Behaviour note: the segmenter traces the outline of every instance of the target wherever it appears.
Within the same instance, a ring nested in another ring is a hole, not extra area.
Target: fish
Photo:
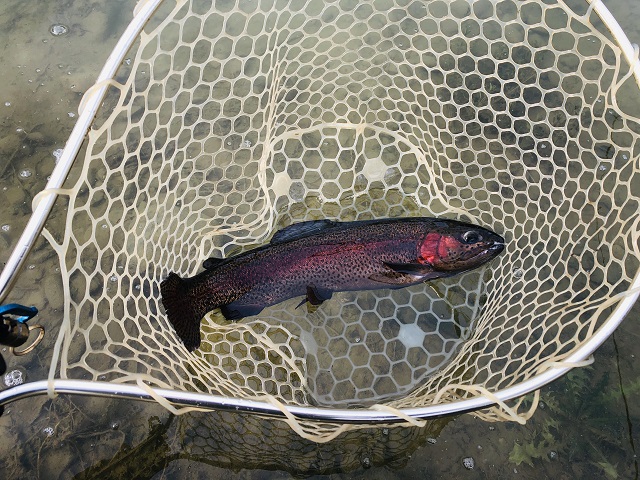
[[[505,244],[503,237],[487,229],[454,220],[428,217],[406,217],[346,222],[327,220],[307,221],[293,224],[276,232],[267,244],[224,259],[212,257],[203,262],[204,271],[189,278],[182,278],[172,271],[160,284],[162,302],[169,321],[188,350],[193,351],[201,345],[200,321],[209,312],[218,308],[227,320],[236,320],[258,314],[265,308],[295,297],[303,297],[300,306],[307,302],[312,306],[318,307],[336,292],[400,288],[439,278],[449,277],[479,267],[499,255]]]

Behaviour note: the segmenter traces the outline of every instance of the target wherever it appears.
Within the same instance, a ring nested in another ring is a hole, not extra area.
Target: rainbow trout
[[[257,314],[266,307],[302,295],[311,305],[319,305],[335,292],[390,288],[395,289],[438,278],[447,277],[476,268],[497,256],[504,249],[504,238],[483,228],[451,220],[428,218],[398,218],[366,221],[338,222],[327,220],[311,221],[294,224],[277,232],[269,244],[225,259],[210,258],[203,263],[206,270],[190,278],[181,278],[173,272],[161,283],[162,301],[169,320],[190,352],[200,346],[200,320],[208,312],[218,307],[227,320],[234,320]]]

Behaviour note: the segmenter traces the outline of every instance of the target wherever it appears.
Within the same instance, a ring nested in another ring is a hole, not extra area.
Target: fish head
[[[419,249],[419,262],[430,265],[434,270],[457,272],[473,269],[493,259],[503,251],[505,242],[501,236],[487,229],[457,222],[452,223],[437,231],[428,232]]]

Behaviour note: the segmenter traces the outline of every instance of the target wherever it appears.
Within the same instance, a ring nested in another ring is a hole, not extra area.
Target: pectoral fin
[[[417,263],[391,263],[383,262],[386,267],[394,271],[394,272],[421,277],[429,274],[434,272],[434,268],[430,265]]]
[[[372,275],[368,278],[374,281],[391,285],[405,285],[415,283],[419,281],[448,276],[442,272],[435,271],[430,265],[415,263],[391,263],[383,262],[385,269],[378,273]]]
[[[415,278],[406,274],[400,273],[389,269],[382,272],[373,274],[368,277],[370,280],[384,284],[393,285],[406,285],[411,283],[415,283]]]

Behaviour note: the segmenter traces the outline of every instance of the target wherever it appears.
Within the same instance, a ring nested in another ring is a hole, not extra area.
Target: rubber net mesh
[[[629,289],[639,267],[639,123],[616,100],[622,88],[633,100],[639,92],[619,49],[584,1],[570,6],[550,1],[335,1],[223,0],[215,2],[167,3],[148,24],[116,78],[90,132],[85,155],[73,180],[64,231],[48,235],[59,253],[67,298],[52,377],[135,383],[142,380],[151,385],[244,398],[266,398],[283,405],[419,407],[494,392],[518,384],[564,358],[590,338]],[[202,322],[203,347],[189,354],[169,324],[160,301],[159,283],[171,271],[193,276],[209,256],[224,257],[268,242],[273,232],[296,221],[325,218],[344,221],[399,216],[438,216],[466,220],[492,229],[507,238],[506,251],[486,268],[461,276],[402,289],[340,293],[311,313],[294,299],[264,310],[260,315],[232,324],[213,311]],[[307,436],[325,440],[348,427],[307,423],[296,426]],[[483,413],[488,420],[505,417],[504,409],[497,407]],[[524,417],[523,404],[517,402],[513,412]]]

